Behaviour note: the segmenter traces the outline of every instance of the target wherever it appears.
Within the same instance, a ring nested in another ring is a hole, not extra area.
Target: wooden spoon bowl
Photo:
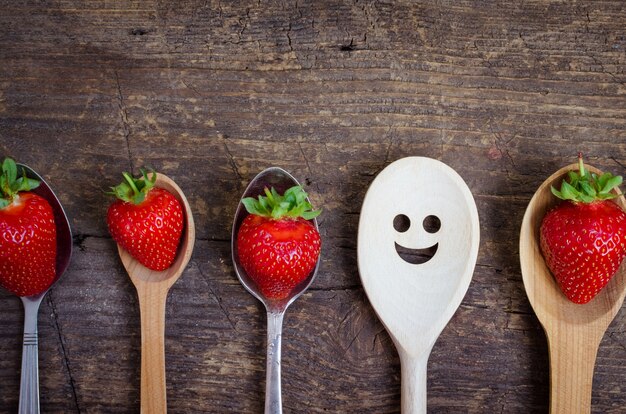
[[[171,267],[163,271],[154,271],[147,268],[140,263],[119,245],[118,250],[122,262],[137,291],[140,308],[141,322],[141,413],[167,413],[165,370],[164,335],[165,321],[165,308],[167,295],[170,288],[182,274],[191,257],[195,240],[195,227],[190,206],[181,189],[171,179],[164,175],[158,173],[155,186],[166,190],[173,194],[181,203],[183,207],[185,222],[181,241],[176,259]]]
[[[192,253],[195,240],[195,227],[190,206],[184,194],[175,182],[165,175],[157,173],[157,179],[155,183],[155,187],[162,188],[168,191],[176,197],[182,203],[185,224],[181,241],[176,259],[172,265],[167,269],[163,271],[154,271],[147,268],[140,263],[125,250],[118,245],[118,251],[123,264],[135,286],[146,284],[157,284],[168,289],[178,280],[190,259]]]
[[[533,196],[524,215],[520,236],[520,258],[523,281],[528,298],[547,336],[550,355],[551,413],[589,413],[591,408],[591,395],[594,365],[599,344],[607,328],[621,307],[626,293],[626,264],[624,264],[604,289],[588,303],[583,305],[573,303],[566,298],[546,265],[540,249],[540,226],[545,213],[561,201],[551,194],[550,186],[558,187],[569,171],[578,170],[578,164],[572,164],[561,169],[544,181]],[[621,196],[614,200],[626,211],[626,200]],[[586,166],[589,171],[601,175],[600,171],[594,167]]]

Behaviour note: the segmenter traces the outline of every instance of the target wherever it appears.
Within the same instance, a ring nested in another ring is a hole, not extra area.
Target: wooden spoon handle
[[[401,363],[401,414],[426,414],[427,410],[427,364],[430,351],[424,353],[419,357],[413,357],[399,350]]]
[[[591,399],[594,368],[597,352],[600,340],[577,332],[568,331],[558,335],[554,335],[548,339],[550,356],[550,414],[568,414],[575,413],[580,414],[591,413]]]
[[[165,369],[164,336],[165,318],[165,308],[167,291],[159,288],[151,289],[147,285],[143,288],[138,288],[141,319],[141,388],[140,401],[142,414],[162,414],[167,413]]]

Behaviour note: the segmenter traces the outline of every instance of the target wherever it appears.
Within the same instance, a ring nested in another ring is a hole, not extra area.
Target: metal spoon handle
[[[265,414],[282,414],[281,383],[281,354],[282,328],[284,311],[278,312],[267,311],[267,351],[266,374]]]
[[[25,297],[21,298],[23,303],[25,316],[24,321],[23,347],[21,371],[20,393],[19,400],[19,414],[36,414],[40,413],[39,392],[38,367],[38,343],[37,318],[39,306],[43,295],[39,299],[33,300]]]
[[[424,353],[418,357],[410,356],[404,352],[400,352],[401,366],[401,414],[426,414],[427,410],[427,363],[430,351]]]

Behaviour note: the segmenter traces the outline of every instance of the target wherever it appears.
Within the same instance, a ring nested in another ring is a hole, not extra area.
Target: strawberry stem
[[[136,205],[142,203],[148,193],[153,187],[156,180],[156,173],[151,170],[152,176],[149,180],[145,169],[141,169],[142,177],[138,178],[132,177],[129,173],[125,172],[122,173],[124,181],[115,187],[111,187],[112,191],[107,193],[108,194],[116,196],[117,198],[126,202],[130,202]]]
[[[134,193],[139,193],[139,190],[138,190],[136,185],[135,185],[133,177],[128,173],[127,172],[123,172],[123,176],[126,181],[131,188]]]
[[[582,153],[578,153],[578,172],[572,170],[568,174],[567,179],[563,180],[560,191],[551,186],[551,191],[557,198],[574,202],[592,203],[592,202],[616,198],[619,195],[613,190],[619,186],[623,180],[621,176],[614,176],[610,173],[605,173],[600,176],[594,173],[589,174],[585,168],[583,160]]]
[[[265,196],[259,194],[258,199],[251,197],[244,198],[242,201],[247,211],[251,214],[272,218],[277,220],[285,217],[294,218],[302,217],[306,220],[312,219],[318,216],[322,210],[312,210],[312,206],[307,199],[307,194],[301,186],[293,186],[285,191],[283,195],[279,194],[274,188],[264,188]]]
[[[22,176],[18,178],[18,170],[17,165],[13,159],[6,157],[2,164],[2,170],[0,174],[0,209],[4,208],[11,204],[19,192],[29,191],[39,186],[40,182],[37,180],[26,177],[26,172],[24,168],[21,169]]]
[[[578,155],[578,160],[580,175],[581,177],[585,177],[586,173],[586,171],[584,167],[582,152],[579,152]]]

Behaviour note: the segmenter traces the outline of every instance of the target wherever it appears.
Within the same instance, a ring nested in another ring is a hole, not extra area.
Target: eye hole
[[[424,229],[429,233],[435,233],[439,231],[441,227],[441,223],[439,218],[438,217],[433,215],[429,215],[424,219],[423,224]]]
[[[403,214],[399,214],[394,218],[393,222],[393,226],[395,230],[402,233],[407,231],[409,229],[410,225],[410,220],[407,216]]]

